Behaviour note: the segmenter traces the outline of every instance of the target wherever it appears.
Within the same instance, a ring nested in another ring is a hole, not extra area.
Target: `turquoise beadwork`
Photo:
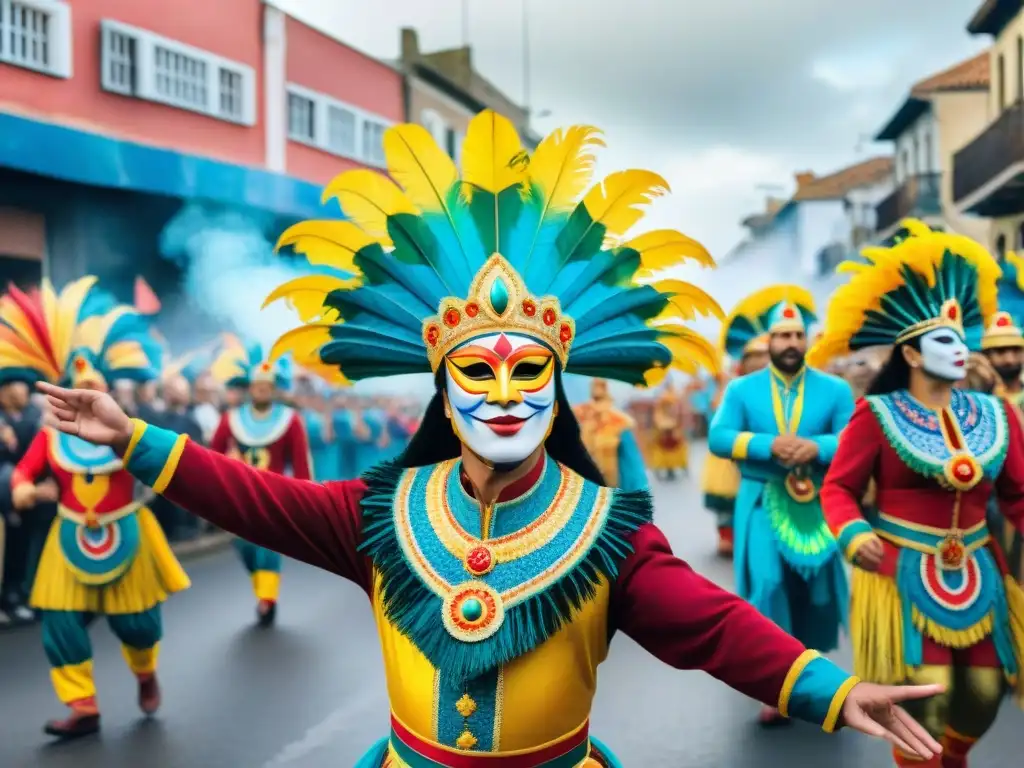
[[[473,622],[480,619],[483,613],[483,607],[479,600],[472,598],[465,601],[461,608],[462,617],[467,621]]]
[[[504,314],[508,307],[509,301],[509,295],[508,288],[504,281],[501,277],[497,277],[491,285],[489,299],[492,307],[499,316]]]

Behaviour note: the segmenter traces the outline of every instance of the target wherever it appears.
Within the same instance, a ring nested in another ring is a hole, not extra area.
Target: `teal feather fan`
[[[473,119],[465,139],[461,172],[422,126],[402,125],[389,129],[383,141],[390,178],[366,169],[341,174],[325,188],[324,199],[337,199],[348,221],[306,221],[287,229],[278,242],[305,255],[313,265],[337,270],[335,275],[309,275],[281,286],[266,301],[290,301],[305,324],[281,337],[270,356],[291,352],[297,364],[339,381],[434,371],[446,352],[477,334],[505,330],[531,334],[553,347],[567,372],[616,379],[638,385],[658,383],[672,366],[692,373],[703,367],[715,370],[718,355],[711,344],[683,324],[701,315],[723,316],[716,302],[698,287],[679,280],[656,280],[656,272],[690,260],[709,267],[714,262],[702,245],[676,231],[660,230],[625,240],[650,202],[668,192],[666,180],[649,171],[623,171],[591,187],[596,149],[604,144],[597,129],[581,125],[551,134],[530,157],[509,120],[487,110]]]

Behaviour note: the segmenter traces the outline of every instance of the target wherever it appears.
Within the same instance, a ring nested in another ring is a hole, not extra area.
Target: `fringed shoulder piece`
[[[458,527],[453,509],[463,491],[447,481],[459,482],[455,461],[406,471],[389,462],[363,476],[369,490],[362,501],[364,518],[361,551],[369,557],[381,579],[381,598],[386,618],[423,653],[446,680],[457,686],[531,651],[559,631],[585,603],[597,597],[600,584],[615,582],[622,562],[633,552],[631,536],[652,518],[652,502],[648,491],[628,492],[598,487],[549,459],[546,481],[524,496],[520,506],[535,505],[536,519],[519,532],[483,541],[494,560],[476,564],[471,559],[481,551],[480,542]],[[522,511],[516,500],[502,503],[498,514],[515,515]]]

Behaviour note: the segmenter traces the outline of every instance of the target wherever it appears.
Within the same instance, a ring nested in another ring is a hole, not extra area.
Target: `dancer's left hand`
[[[900,686],[885,686],[868,683],[859,683],[851,690],[842,707],[841,721],[843,725],[889,742],[907,754],[928,760],[942,752],[942,747],[931,735],[900,706],[898,702],[927,698],[941,693],[946,689],[940,685]]]

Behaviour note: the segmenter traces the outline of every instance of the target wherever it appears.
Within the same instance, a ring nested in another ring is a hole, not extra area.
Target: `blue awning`
[[[261,170],[121,140],[102,135],[0,112],[0,166],[86,185],[122,189],[187,199],[202,199],[230,205],[249,206],[287,217],[341,217],[337,206],[327,207],[320,204],[321,187],[306,181]]]

